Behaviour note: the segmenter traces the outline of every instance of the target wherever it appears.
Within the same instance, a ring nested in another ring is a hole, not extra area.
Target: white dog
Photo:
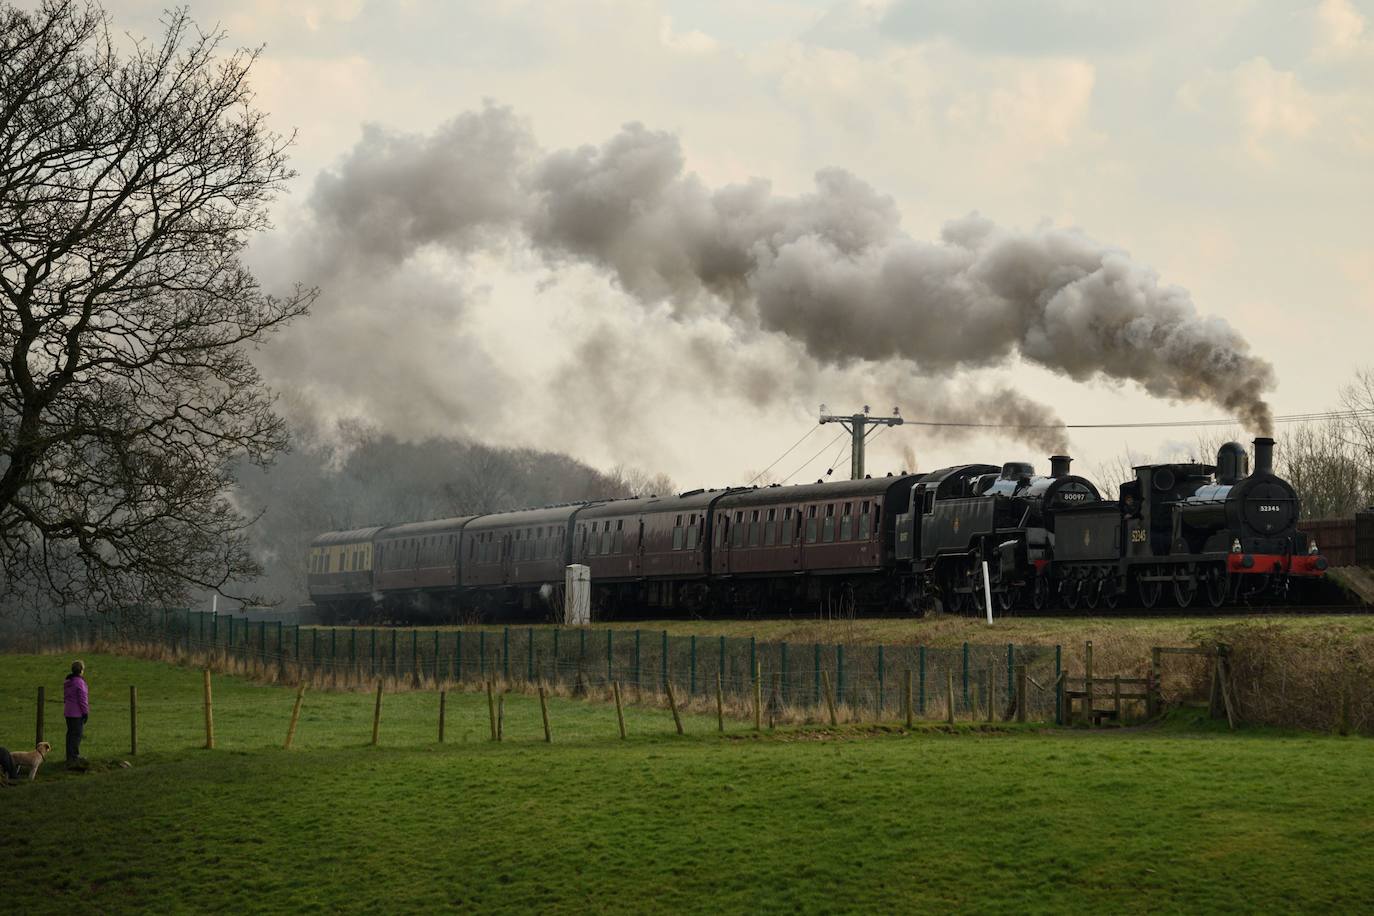
[[[46,756],[52,749],[50,743],[45,741],[37,744],[35,750],[30,752],[11,752],[12,759],[16,767],[28,767],[30,780],[34,779]]]

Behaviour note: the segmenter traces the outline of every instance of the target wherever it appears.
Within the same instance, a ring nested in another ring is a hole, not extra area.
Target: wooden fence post
[[[718,722],[718,731],[723,733],[724,729],[723,706],[723,699],[722,676],[719,668],[716,674],[716,699]]]
[[[1028,682],[1027,672],[1025,664],[1017,664],[1015,668],[1016,686],[1016,717],[1018,723],[1025,723],[1027,719],[1028,698],[1027,694]]]
[[[1122,724],[1122,704],[1120,674],[1114,675],[1113,684],[1114,713],[1117,724]]]
[[[130,744],[131,748],[130,752],[131,756],[137,756],[137,690],[136,686],[130,685]]]
[[[830,723],[833,727],[838,724],[833,686],[827,670],[822,670],[821,673],[826,701],[829,713]]]
[[[45,687],[38,685],[37,690],[36,723],[36,732],[35,745],[44,742],[44,717],[45,695]]]
[[[497,729],[497,738],[498,742],[503,741],[504,731],[504,695],[497,697],[497,717],[496,721]]]
[[[913,672],[909,668],[904,671],[904,710],[906,725],[908,729],[914,728],[913,691]]]
[[[497,719],[496,714],[493,683],[492,680],[486,680],[486,689],[489,711],[490,735],[490,740],[494,742],[498,741]]]
[[[551,743],[551,734],[547,703],[547,699],[545,686],[541,683],[538,688],[545,739],[546,743]]]
[[[284,746],[284,750],[290,750],[292,746],[302,706],[303,698],[306,688],[306,682],[302,681],[298,686]]]
[[[372,731],[372,745],[377,746],[379,738],[379,729],[382,705],[383,689],[383,679],[378,679],[375,698],[373,726]]]
[[[781,674],[778,672],[774,672],[773,677],[772,690],[772,694],[770,698],[770,705],[769,725],[770,729],[774,728],[776,719],[781,712],[781,695],[782,691],[781,686]]]
[[[613,691],[620,737],[622,740],[626,738],[620,682],[617,680],[612,682]]]
[[[212,696],[211,671],[207,666],[203,671],[204,714],[205,718],[206,740],[205,749],[214,749],[214,730]]]
[[[954,677],[952,669],[947,669],[947,699],[948,703],[947,718],[947,723],[951,725],[955,724],[955,704]]]
[[[665,684],[668,702],[674,719],[676,730],[678,735],[683,735],[684,732],[675,698],[674,690],[672,686],[671,679],[666,679]]]
[[[756,731],[760,731],[762,726],[762,714],[761,701],[762,697],[761,680],[761,672],[759,663],[756,660],[753,667],[754,707],[754,727]]]
[[[441,688],[439,694],[439,708],[438,743],[444,743],[445,737],[446,711],[446,689]]]
[[[1150,682],[1147,686],[1147,713],[1152,719],[1162,713],[1162,653],[1160,647],[1151,647],[1151,660],[1149,676]]]
[[[1090,727],[1093,721],[1093,714],[1095,706],[1095,698],[1093,664],[1093,646],[1091,641],[1086,641],[1085,648],[1084,708],[1086,712]]]

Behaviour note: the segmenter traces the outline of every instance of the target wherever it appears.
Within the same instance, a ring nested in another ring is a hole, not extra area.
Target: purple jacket
[[[77,675],[69,675],[66,679],[64,685],[64,716],[70,718],[78,718],[89,714],[88,688],[84,679]]]

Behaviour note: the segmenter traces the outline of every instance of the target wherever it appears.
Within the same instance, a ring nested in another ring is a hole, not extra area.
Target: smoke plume
[[[1273,370],[1226,321],[1200,315],[1186,290],[1166,284],[1127,254],[1070,228],[1007,229],[976,213],[948,222],[937,242],[915,240],[903,232],[895,202],[843,169],[821,170],[810,193],[780,196],[763,179],[711,189],[689,172],[677,137],[632,123],[600,145],[545,152],[526,123],[506,107],[492,106],[460,115],[429,136],[399,135],[371,127],[336,168],[320,177],[308,202],[312,220],[302,256],[328,287],[356,276],[382,277],[435,251],[468,258],[496,251],[531,251],[545,266],[594,266],[647,308],[668,308],[686,329],[685,352],[709,384],[758,401],[813,392],[818,371],[863,369],[878,389],[923,418],[1019,424],[1021,439],[1051,449],[1066,444],[1054,411],[1016,392],[949,382],[965,371],[1004,366],[1018,357],[1077,380],[1133,381],[1158,398],[1216,404],[1260,434],[1269,430],[1270,412],[1263,395],[1274,385]],[[780,337],[776,362],[720,367],[721,349],[690,338],[702,321],[747,342]],[[574,345],[605,354],[616,332],[608,327]]]

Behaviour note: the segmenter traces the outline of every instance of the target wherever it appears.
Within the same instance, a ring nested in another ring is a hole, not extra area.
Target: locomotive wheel
[[[1111,580],[1104,580],[1102,587],[1102,603],[1108,610],[1114,610],[1118,607],[1120,600],[1120,594],[1116,588],[1115,582]]]
[[[1104,588],[1104,581],[1099,579],[1097,580],[1090,580],[1084,584],[1082,594],[1084,606],[1090,610],[1096,610],[1100,603]]]
[[[1208,603],[1213,608],[1220,608],[1225,604],[1229,595],[1230,585],[1227,573],[1221,566],[1211,566],[1206,572],[1205,591]]]
[[[995,605],[998,611],[1004,614],[1010,612],[1015,606],[1017,602],[1017,589],[1013,586],[1009,586],[1005,589],[994,593],[995,601]]]
[[[1074,610],[1078,608],[1083,589],[1083,583],[1079,580],[1068,580],[1062,583],[1060,590],[1060,597],[1062,605],[1068,610]]]
[[[1031,600],[1032,607],[1037,611],[1044,611],[1050,602],[1050,590],[1048,580],[1042,576],[1037,576],[1032,587]]]
[[[1181,579],[1176,578],[1173,582],[1173,590],[1175,602],[1180,609],[1190,607],[1197,594],[1198,588],[1198,583],[1196,578],[1189,573],[1187,578]]]
[[[1162,593],[1162,581],[1146,581],[1142,580],[1137,582],[1140,601],[1143,608],[1152,609],[1158,604]]]

